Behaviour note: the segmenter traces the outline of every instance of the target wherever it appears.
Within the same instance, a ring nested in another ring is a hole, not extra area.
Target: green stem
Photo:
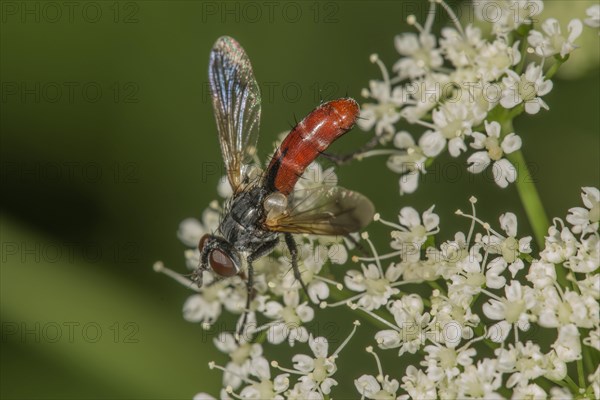
[[[527,165],[522,152],[519,150],[506,156],[511,162],[511,163],[517,167],[519,172],[515,183],[522,204],[527,216],[529,222],[532,228],[535,240],[540,251],[545,247],[545,236],[550,226],[550,222],[548,218],[539,194],[535,185],[534,179]],[[566,287],[568,283],[565,269],[560,265],[556,265],[557,280],[562,287]],[[512,123],[508,123],[511,125],[510,133],[512,130]]]
[[[349,298],[353,296],[345,290],[343,291],[331,290],[330,297],[337,302],[338,302]],[[372,324],[375,328],[382,329],[388,329],[390,327],[380,321],[367,314],[365,319]],[[378,310],[374,310],[373,313],[384,319],[386,319]],[[343,308],[349,309],[353,312],[356,311],[347,307]],[[363,311],[362,313],[364,316],[365,314]]]
[[[549,69],[546,74],[546,79],[551,79],[556,73],[562,64],[568,60],[569,56],[568,53],[564,58],[560,57],[560,55],[555,56],[555,62]]]
[[[585,389],[586,387],[585,380],[585,376],[582,357],[577,362],[577,367],[579,383],[579,387]]]
[[[510,161],[518,168],[519,172],[516,182],[516,185],[519,196],[533,230],[535,240],[541,250],[545,244],[545,236],[550,225],[550,223],[545,211],[539,194],[535,186],[534,179],[526,163],[523,153],[519,150],[507,156]]]
[[[552,379],[544,377],[540,377],[540,379],[548,381],[565,388],[570,389],[572,393],[577,394],[579,389],[579,388],[569,377],[569,380],[565,379],[561,381],[552,380]]]
[[[547,381],[551,383],[552,384],[558,385],[565,388],[569,388],[572,390],[577,390],[577,387],[570,387],[570,386],[567,382],[563,381],[559,381],[553,380],[549,378],[545,377],[541,376],[543,377],[538,378],[542,381]]]
[[[577,384],[573,381],[571,377],[567,375],[564,379],[567,382],[571,389],[574,395],[579,393],[579,388]]]
[[[594,368],[594,364],[592,360],[591,349],[589,346],[582,344],[583,352],[582,356],[583,358],[586,370],[590,373],[593,373],[595,369]]]

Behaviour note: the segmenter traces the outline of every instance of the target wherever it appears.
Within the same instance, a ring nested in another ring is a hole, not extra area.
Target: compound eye
[[[211,235],[208,234],[204,234],[201,238],[198,245],[198,249],[201,253],[205,245],[207,240],[209,239]]]
[[[230,277],[236,275],[238,271],[237,267],[229,255],[218,249],[214,249],[210,254],[209,258],[209,262],[211,267],[215,273],[223,277]]]

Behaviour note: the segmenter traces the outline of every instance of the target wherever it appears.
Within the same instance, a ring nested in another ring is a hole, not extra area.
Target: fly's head
[[[217,276],[225,278],[235,276],[240,272],[242,264],[240,256],[237,250],[226,240],[215,235],[205,234],[200,240],[198,246],[200,253],[200,264],[196,274],[195,281],[200,287],[202,284],[201,279],[202,275],[202,271],[211,269]]]

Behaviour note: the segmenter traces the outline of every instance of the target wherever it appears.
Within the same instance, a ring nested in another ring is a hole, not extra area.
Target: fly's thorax
[[[262,204],[265,197],[264,191],[259,187],[255,187],[249,190],[237,193],[231,201],[221,223],[219,230],[226,239],[240,249],[244,249],[248,244],[256,239],[265,236],[266,231],[262,228],[265,217],[265,212]]]

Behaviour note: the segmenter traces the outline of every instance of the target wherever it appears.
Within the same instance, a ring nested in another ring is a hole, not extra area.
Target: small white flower
[[[556,272],[556,268],[554,264],[546,262],[542,260],[534,260],[531,265],[529,269],[528,273],[526,277],[528,281],[532,282],[536,289],[542,289],[546,287],[554,285],[557,280]]]
[[[344,279],[345,286],[350,290],[363,293],[358,300],[357,305],[369,311],[377,309],[386,304],[390,297],[400,292],[400,290],[392,287],[392,283],[397,281],[400,277],[401,270],[393,265],[389,266],[383,276],[379,269],[374,263],[367,266],[361,265],[362,272],[355,270],[349,270]]]
[[[507,160],[503,158],[505,154],[510,154],[520,149],[522,144],[521,138],[514,133],[509,133],[500,141],[501,128],[499,123],[495,121],[489,123],[485,121],[486,134],[478,132],[471,133],[475,141],[469,145],[476,149],[485,149],[485,151],[476,152],[469,157],[467,161],[470,165],[467,169],[473,173],[479,173],[486,169],[493,161],[492,170],[495,182],[501,187],[505,188],[516,180],[517,174],[516,168]]]
[[[485,42],[482,38],[480,29],[469,24],[465,27],[464,31],[465,35],[461,35],[456,29],[448,27],[442,29],[441,33],[443,38],[440,39],[440,46],[447,59],[450,60],[455,67],[465,67],[473,64],[479,50]]]
[[[292,372],[302,375],[299,379],[302,385],[298,392],[300,394],[304,393],[308,398],[313,398],[307,394],[313,392],[330,395],[332,386],[339,384],[332,377],[338,369],[335,361],[341,351],[347,345],[354,334],[359,324],[357,320],[351,333],[333,353],[329,356],[329,344],[326,338],[322,337],[313,337],[311,333],[308,343],[315,357],[303,354],[296,354],[292,358],[294,369]]]
[[[557,356],[556,352],[553,350],[545,355],[545,361],[542,368],[545,370],[544,377],[557,381],[563,380],[567,375],[567,364]]]
[[[225,354],[229,354],[231,361],[225,367],[223,378],[223,387],[230,386],[235,390],[240,387],[244,379],[248,377],[251,371],[251,363],[252,359],[262,357],[262,346],[257,343],[247,343],[245,334],[241,336],[237,342],[231,333],[221,332],[213,341],[215,347]]]
[[[450,76],[446,74],[437,72],[433,72],[413,80],[409,82],[401,89],[404,96],[407,100],[405,105],[400,113],[402,117],[412,124],[416,123],[440,103],[448,93],[445,89],[451,85]]]
[[[600,274],[586,274],[585,279],[580,280],[576,281],[580,292],[583,296],[590,296],[598,301],[600,298]]]
[[[465,137],[471,135],[472,122],[469,118],[469,111],[467,105],[463,103],[446,103],[432,112],[432,117],[434,130],[426,132],[423,136],[425,138],[422,145],[426,145],[423,149],[426,155],[440,153],[437,149],[442,148],[447,143],[449,152],[453,157],[457,157],[467,149],[464,141]]]
[[[560,24],[558,20],[554,18],[549,18],[543,22],[541,26],[543,33],[535,30],[530,31],[528,39],[529,44],[534,47],[537,54],[543,57],[549,57],[558,54],[563,58],[577,48],[573,42],[581,35],[583,28],[582,22],[578,19],[571,20],[568,26],[569,35],[565,38],[561,33]]]
[[[388,376],[382,377],[381,382],[373,376],[364,374],[353,382],[357,390],[363,398],[378,400],[383,399],[395,399],[399,386],[399,382],[394,379],[390,380]]]
[[[421,364],[427,367],[427,376],[434,382],[438,382],[444,379],[452,380],[460,374],[460,366],[464,367],[473,364],[472,357],[476,356],[476,350],[471,348],[457,349],[453,347],[447,347],[435,345],[430,345],[423,347],[426,354],[425,359]]]
[[[512,326],[507,321],[503,320],[493,325],[489,328],[487,333],[485,337],[489,339],[495,343],[504,343],[508,336],[511,331]]]
[[[544,79],[542,67],[531,63],[527,66],[525,73],[520,76],[515,72],[511,70],[506,71],[507,76],[501,80],[505,87],[502,93],[500,103],[504,108],[511,109],[524,102],[525,106],[525,111],[529,114],[535,114],[539,112],[540,108],[549,109],[548,105],[540,97],[549,93],[552,89],[553,85],[552,81]]]
[[[423,153],[421,147],[416,145],[411,135],[405,131],[400,131],[394,136],[393,143],[395,147],[406,151],[402,154],[395,154],[389,157],[387,163],[387,167],[394,172],[401,174],[399,179],[400,193],[402,195],[406,193],[412,193],[418,188],[419,177],[420,173],[425,173],[425,162],[427,158]]]
[[[457,379],[458,387],[458,393],[456,398],[475,398],[499,400],[503,398],[495,391],[502,387],[502,375],[497,369],[497,360],[485,358],[477,363],[477,365],[469,365],[464,368],[464,372],[461,373]]]
[[[473,337],[473,328],[480,324],[480,317],[472,311],[470,306],[473,296],[468,296],[453,290],[449,291],[448,298],[440,293],[434,292],[430,298],[431,304],[431,308],[430,312],[434,323],[429,327],[428,338],[433,341],[451,348],[456,348],[462,339],[469,339]],[[465,351],[464,345],[463,349],[458,351]]]
[[[586,273],[590,273],[596,270],[600,267],[600,235],[597,233],[587,236],[578,243],[577,252],[575,255],[563,263],[565,267],[575,272]]]
[[[291,389],[285,393],[287,400],[324,400],[324,396],[319,392],[315,390],[311,390],[306,387],[303,382],[299,382]]]
[[[487,42],[480,50],[475,60],[475,70],[484,82],[491,82],[495,81],[507,73],[511,67],[518,64],[521,59],[521,54],[519,50],[519,42],[517,41],[511,46],[508,45],[505,39],[500,38],[492,42]]]
[[[512,395],[511,400],[531,399],[532,400],[547,400],[547,393],[539,385],[535,384],[524,385],[515,387]]]
[[[545,247],[540,254],[541,257],[544,261],[556,264],[560,264],[574,256],[577,252],[578,243],[572,232],[566,227],[559,228],[562,221],[558,220],[548,230],[548,236],[545,237]]]
[[[555,351],[559,359],[567,363],[573,361],[581,359],[582,356],[581,351],[580,333],[576,325],[572,324],[568,324],[560,327],[559,330],[558,337],[552,345],[552,347]]]
[[[289,383],[289,374],[283,374],[279,375],[272,381],[268,362],[265,358],[252,359],[251,372],[253,375],[260,379],[260,381],[251,384],[241,390],[239,397],[245,399],[252,399],[257,400],[266,399],[283,400],[285,399],[282,394],[288,389]]]
[[[582,232],[594,232],[598,230],[600,218],[600,191],[594,187],[582,187],[583,192],[581,196],[585,207],[575,207],[569,209],[569,213],[566,218],[567,222],[574,226],[572,228],[573,233],[578,234]]]
[[[368,131],[375,127],[376,134],[380,136],[385,133],[392,135],[395,130],[393,126],[400,118],[400,114],[399,110],[403,102],[403,95],[400,87],[392,88],[388,80],[384,81],[371,80],[369,83],[369,90],[365,89],[362,94],[377,101],[377,103],[367,103],[362,105],[361,109],[360,118],[357,122],[358,126],[363,130]]]
[[[396,329],[383,330],[376,333],[375,338],[380,348],[384,349],[399,348],[399,356],[407,352],[412,354],[416,353],[426,341],[427,328],[431,319],[429,313],[423,313],[424,307],[421,297],[415,294],[403,296],[401,300],[395,300],[388,305],[389,310],[394,317]]]
[[[491,235],[483,235],[480,240],[483,244],[485,249],[491,254],[501,254],[502,258],[505,262],[514,278],[519,271],[524,268],[524,264],[520,257],[523,254],[527,254],[531,252],[531,248],[530,244],[532,239],[530,235],[520,239],[516,239],[518,222],[515,214],[508,212],[499,217],[500,225],[508,237],[504,237],[496,233]]]
[[[183,306],[183,315],[184,319],[190,322],[195,322],[206,323],[212,325],[218,318],[222,311],[223,297],[232,290],[227,288],[228,285],[224,280],[210,285],[206,284],[201,293],[192,295],[186,300]]]
[[[411,398],[422,400],[432,400],[437,399],[436,385],[423,371],[419,370],[410,364],[406,370],[406,374],[402,379],[402,383],[401,387],[408,393]]]
[[[566,290],[561,295],[554,286],[549,286],[540,293],[540,308],[538,312],[539,316],[538,325],[545,327],[558,327],[573,324],[585,328],[593,328],[600,318],[600,306],[596,300],[591,296],[582,295],[570,290]]]
[[[544,354],[542,354],[538,345],[529,341],[526,343],[517,342],[515,345],[509,344],[507,349],[503,348],[496,349],[495,353],[497,357],[499,371],[507,373],[512,373],[506,384],[510,389],[516,385],[522,386],[527,384],[531,380],[535,379],[543,375],[545,372],[544,366],[545,360]]]
[[[418,250],[425,242],[428,236],[436,234],[439,230],[439,216],[433,212],[435,205],[429,208],[422,214],[422,218],[414,208],[410,207],[404,207],[400,210],[399,217],[400,226],[398,226],[399,230],[392,231],[391,235],[394,240],[391,245],[392,248],[406,251],[403,257],[407,257],[416,256],[417,260],[419,258],[417,252],[412,250]],[[407,246],[412,246],[412,248],[407,248]]]
[[[595,4],[586,9],[586,13],[588,17],[589,18],[586,18],[584,22],[589,26],[593,28],[599,28],[600,26],[600,6],[599,4]]]
[[[283,298],[283,305],[275,301],[266,302],[264,315],[277,321],[271,323],[267,336],[269,342],[275,344],[280,344],[287,338],[291,347],[296,340],[303,342],[308,341],[308,332],[302,324],[311,321],[314,317],[314,310],[305,302],[300,304],[300,297],[297,289],[284,293]]]
[[[440,257],[433,255],[431,250],[436,250],[432,247],[428,247],[426,254],[427,260],[421,260],[416,257],[407,257],[407,259],[395,264],[396,267],[400,270],[403,281],[429,281],[436,280],[440,275],[440,271],[443,271],[444,264],[440,264],[438,261]],[[409,254],[415,253],[416,254],[420,252],[409,247]],[[403,250],[403,254],[407,254],[407,250]]]
[[[406,33],[396,36],[395,41],[396,49],[403,57],[394,64],[393,71],[397,72],[401,79],[408,78],[414,79],[423,75],[430,70],[440,67],[443,63],[443,59],[440,53],[440,50],[436,48],[436,40],[434,35],[424,32],[418,34],[412,33]]]
[[[509,285],[505,287],[505,296],[507,297],[500,300],[491,299],[483,305],[483,311],[486,316],[493,320],[504,320],[512,325],[516,324],[521,330],[528,330],[531,317],[530,310],[535,306],[536,302],[532,289],[528,287],[524,287],[517,281],[513,280]]]
[[[476,246],[469,249],[469,256],[463,258],[456,263],[457,270],[455,274],[451,276],[448,290],[449,296],[453,297],[455,293],[461,293],[462,295],[473,296],[480,292],[482,286],[491,284],[491,287],[498,286],[495,282],[497,278],[494,273],[494,268],[491,273],[485,274],[482,267],[482,255],[479,253],[480,247]]]

